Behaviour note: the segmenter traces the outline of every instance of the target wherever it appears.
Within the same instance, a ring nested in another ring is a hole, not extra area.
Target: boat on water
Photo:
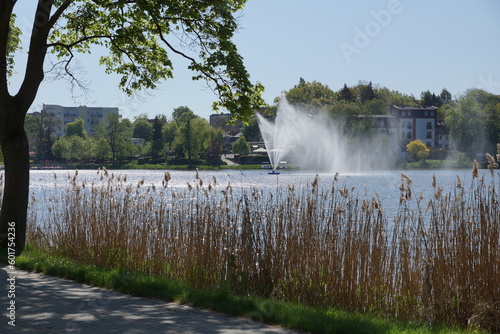
[[[273,175],[275,174],[276,175],[280,174],[280,172],[275,170],[271,170],[273,171],[268,172],[268,174]]]

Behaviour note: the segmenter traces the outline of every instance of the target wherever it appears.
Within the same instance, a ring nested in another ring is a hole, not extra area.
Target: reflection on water
[[[243,171],[226,170],[222,171],[186,171],[169,171],[171,178],[168,183],[168,190],[187,190],[189,186],[200,185],[200,179],[203,187],[220,188],[221,192],[227,185],[231,186],[235,194],[247,193],[255,189],[261,190],[266,194],[274,194],[279,189],[285,189],[292,185],[297,189],[309,189],[317,174],[296,171],[284,172],[278,175],[268,175],[267,171],[255,170]],[[343,173],[338,175],[335,187],[339,189],[345,187],[359,199],[377,197],[387,213],[397,210],[400,194],[401,175],[402,171],[385,171],[383,172],[353,173]],[[431,198],[435,190],[431,187],[433,175],[435,173],[438,186],[442,187],[445,193],[451,192],[456,184],[458,175],[466,189],[472,178],[470,170],[433,171],[425,170],[403,171],[412,179],[412,191],[415,196],[422,194],[424,200]],[[75,171],[71,170],[43,171],[34,169],[31,173],[31,196],[40,200],[35,203],[44,203],[40,199],[46,198],[51,195],[66,191],[75,177]],[[125,184],[136,185],[143,181],[143,189],[150,187],[162,188],[166,171],[156,170],[109,170],[109,174],[121,179]],[[104,171],[88,170],[79,170],[76,179],[76,184],[96,185],[105,184],[108,179],[103,177]],[[334,174],[319,174],[319,189],[331,189],[335,178]],[[484,177],[489,178],[489,174]]]

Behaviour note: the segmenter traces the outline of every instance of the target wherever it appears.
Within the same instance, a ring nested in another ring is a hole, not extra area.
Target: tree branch
[[[49,29],[52,29],[55,24],[63,13],[74,1],[75,0],[66,0],[55,12],[49,20],[47,26],[48,24]]]
[[[110,35],[94,35],[92,36],[86,36],[76,41],[69,44],[65,44],[60,42],[51,43],[47,44],[47,48],[54,47],[58,46],[66,49],[69,51],[72,47],[76,46],[81,43],[94,39],[107,38],[111,40],[114,36]]]
[[[0,61],[0,93],[4,98],[8,94],[7,77],[8,73],[7,68],[8,44],[10,29],[11,16],[15,1],[4,0],[0,0],[0,55],[2,55]]]
[[[32,30],[25,74],[23,81],[19,90],[15,97],[15,101],[20,111],[27,112],[27,111],[34,100],[39,87],[44,77],[44,62],[47,50],[46,42],[51,28],[49,24],[49,16],[52,8],[53,0],[49,0],[45,1],[41,0],[38,3]]]
[[[154,23],[157,29],[160,40],[173,52],[192,62],[192,64],[200,64],[194,58],[180,51],[175,48],[169,43],[165,37],[161,28],[157,22],[155,21]],[[222,84],[221,86],[220,81],[226,81],[220,76],[216,77],[209,73],[203,70],[199,70],[207,79],[212,81],[218,89],[222,89]],[[210,88],[214,91],[215,93],[214,89]]]

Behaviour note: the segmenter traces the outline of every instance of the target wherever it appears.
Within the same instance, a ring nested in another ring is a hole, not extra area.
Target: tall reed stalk
[[[401,319],[411,319],[440,323],[480,326],[494,332],[499,332],[500,296],[500,214],[495,175],[489,180],[475,178],[466,190],[458,178],[455,188],[446,192],[433,180],[434,196],[425,203],[421,195],[412,193],[411,179],[403,174],[400,189],[400,204],[395,218],[386,214],[378,198],[363,198],[334,178],[329,189],[319,188],[318,175],[308,187],[297,189],[293,186],[277,189],[273,195],[256,188],[234,190],[230,184],[220,186],[215,178],[205,181],[196,174],[196,182],[183,191],[169,188],[170,175],[166,172],[162,187],[147,186],[143,180],[136,185],[128,184],[125,176],[117,176],[102,169],[100,182],[89,184],[75,175],[69,176],[66,191],[32,201],[44,201],[48,213],[41,219],[39,211],[32,210],[28,240],[36,247],[90,264],[122,267],[141,272],[183,280],[197,287],[225,289],[241,294],[255,294],[314,305],[326,305],[354,311],[369,312]]]

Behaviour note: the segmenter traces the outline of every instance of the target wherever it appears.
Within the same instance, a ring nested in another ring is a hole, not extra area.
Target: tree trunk
[[[36,17],[33,24],[24,78],[18,92],[15,96],[11,96],[8,89],[6,56],[8,56],[8,40],[12,11],[16,1],[0,1],[0,137],[0,145],[4,156],[5,174],[5,180],[3,198],[0,216],[0,249],[8,248],[14,242],[17,255],[21,253],[25,246],[27,211],[29,196],[29,146],[24,127],[24,122],[27,111],[35,99],[40,84],[44,77],[43,65],[47,50],[47,38],[50,31],[62,13],[72,2],[66,0],[50,19],[53,0],[38,1],[36,11]],[[11,226],[15,226],[15,240],[9,239],[11,231]]]
[[[27,216],[27,210],[29,198],[29,151],[28,140],[24,128],[24,121],[26,112],[16,107],[12,98],[0,102],[0,143],[4,158],[5,174],[4,178],[5,182],[0,217],[0,249],[11,248],[13,244],[16,254],[20,254],[24,249],[25,243]],[[9,227],[15,227],[15,240],[10,232],[14,231]]]

